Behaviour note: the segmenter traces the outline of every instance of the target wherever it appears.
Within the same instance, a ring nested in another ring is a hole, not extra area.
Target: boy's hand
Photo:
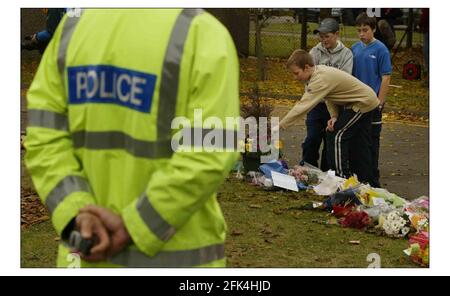
[[[336,117],[332,117],[332,118],[329,119],[331,120],[328,120],[327,126],[326,130],[332,132],[334,131],[334,125],[337,120],[337,118]]]

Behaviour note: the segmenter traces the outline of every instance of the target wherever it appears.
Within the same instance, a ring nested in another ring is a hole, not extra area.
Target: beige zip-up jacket
[[[328,66],[316,65],[310,79],[305,86],[305,92],[301,99],[288,113],[280,122],[280,127],[284,129],[294,124],[299,119],[303,117],[319,103],[325,101],[331,117],[338,117],[339,113],[339,106],[345,106],[345,108],[350,108],[357,112],[367,113],[373,110],[378,106],[380,102],[375,93],[371,88],[351,75],[343,71]]]

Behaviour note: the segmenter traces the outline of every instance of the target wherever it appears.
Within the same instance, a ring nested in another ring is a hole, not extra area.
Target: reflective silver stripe
[[[180,71],[180,65],[183,54],[185,41],[189,30],[190,24],[194,17],[203,11],[199,9],[183,9],[176,21],[170,37],[164,58],[159,95],[159,99],[157,129],[157,137],[158,141],[164,141],[171,138],[171,124],[175,114]]]
[[[148,141],[135,139],[129,135],[119,131],[90,132],[86,131],[77,131],[72,134],[74,148],[85,148],[95,150],[99,150],[122,149],[134,156],[152,159],[165,158],[170,157],[173,153],[171,146],[171,140],[157,141]],[[218,132],[223,139],[223,144],[221,148],[237,149],[239,146],[239,135],[238,131],[228,130],[222,130],[194,128],[195,129],[186,129],[181,132],[184,139],[191,139],[191,145],[202,145],[206,136],[211,132],[214,133]]]
[[[91,132],[85,131],[77,131],[72,134],[73,144],[74,148],[84,148],[96,150],[122,149],[134,156],[152,159],[165,158],[169,158],[173,153],[171,146],[171,140],[157,141],[154,142],[135,139],[129,135],[118,131]],[[182,131],[183,142],[179,144],[200,147],[204,145],[208,147],[228,149],[238,149],[240,144],[239,132],[232,130],[209,129],[195,128],[187,128]],[[222,137],[222,144],[220,147],[214,143],[217,137]],[[212,137],[205,141],[205,136]],[[191,141],[185,143],[184,141]]]
[[[383,123],[384,122],[380,121],[378,122],[373,122],[370,124],[375,125],[379,125]]]
[[[54,112],[45,110],[29,109],[28,112],[28,127],[41,127],[66,131],[68,130],[68,120],[66,115],[64,114]]]
[[[60,203],[65,199],[65,197],[74,192],[92,192],[89,185],[88,181],[84,178],[79,176],[67,176],[61,180],[49,194],[46,199],[46,205],[51,213],[55,210]]]
[[[218,244],[197,249],[177,251],[162,251],[158,253],[153,257],[149,257],[143,253],[137,250],[127,250],[120,253],[110,260],[112,263],[128,267],[142,268],[161,267],[190,267],[207,264],[225,257],[224,244]]]
[[[143,194],[139,200],[138,200],[136,208],[141,218],[145,223],[150,230],[161,240],[165,242],[169,240],[175,233],[176,229],[167,222],[160,215],[151,204],[147,196],[148,195]]]
[[[153,142],[135,139],[128,135],[122,132],[116,131],[99,132],[77,131],[72,134],[73,143],[75,148],[84,148],[96,150],[101,149],[124,149],[129,153],[137,157],[152,158],[166,158],[171,156],[172,152],[170,144],[170,140],[158,142]]]
[[[238,149],[239,145],[239,141],[244,141],[245,137],[245,134],[240,135],[238,131],[234,130],[213,129],[193,128],[185,128],[182,132],[183,139],[189,140],[191,143],[180,143],[183,145],[190,145],[198,147],[203,146],[203,144],[217,146],[215,142],[218,138],[222,138],[222,145],[217,148],[232,149]],[[205,142],[205,136],[211,137]],[[210,139],[214,139],[214,141],[210,141]],[[238,137],[241,136],[241,138]]]
[[[66,57],[68,45],[69,43],[75,28],[77,24],[81,17],[80,15],[79,17],[75,16],[71,17],[67,16],[64,26],[62,30],[60,42],[58,52],[58,67],[61,77],[64,77],[64,72],[66,64]],[[82,9],[81,14],[83,11]]]

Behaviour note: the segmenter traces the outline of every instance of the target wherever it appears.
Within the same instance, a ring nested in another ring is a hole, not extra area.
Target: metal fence
[[[287,57],[296,49],[301,48],[301,34],[302,24],[299,22],[297,17],[291,16],[276,16],[268,19],[261,31],[262,49],[264,55],[270,57]],[[355,34],[353,34],[356,30],[349,31],[348,26],[344,26],[341,22],[340,28],[341,39],[347,46],[351,46],[354,43],[359,40]],[[317,36],[312,33],[318,27],[318,23],[314,22],[307,22],[307,49],[309,49],[316,45],[319,41]],[[250,18],[249,53],[251,55],[256,55],[256,29],[254,17]]]
[[[296,49],[301,48],[301,33],[302,25],[299,20],[299,17],[290,11],[286,11],[285,15],[277,16],[273,16],[267,19],[261,31],[262,53],[267,57],[279,57],[286,58]],[[334,16],[340,23],[340,40],[348,47],[350,47],[359,40],[355,26],[348,22],[352,19],[342,14]],[[318,14],[317,17],[308,12],[307,33],[307,49],[309,50],[319,42],[318,36],[314,35],[313,32],[318,26]],[[255,15],[250,15],[249,38],[249,55],[256,56],[256,34]],[[422,45],[423,39],[422,34],[415,32],[413,38],[413,46]],[[396,37],[398,43],[405,31],[405,26],[396,26]],[[404,39],[401,46],[406,46],[406,39]]]

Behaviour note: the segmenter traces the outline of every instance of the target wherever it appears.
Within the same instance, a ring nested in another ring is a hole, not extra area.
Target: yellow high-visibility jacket
[[[38,194],[51,213],[52,222],[59,236],[85,205],[95,204],[109,209],[123,217],[125,225],[134,244],[107,262],[97,263],[80,262],[83,267],[109,266],[154,267],[225,266],[224,244],[226,225],[215,193],[228,174],[238,155],[235,149],[219,152],[198,151],[190,152],[172,149],[173,137],[179,127],[172,128],[172,119],[184,116],[192,125],[192,131],[204,133],[201,123],[194,119],[194,113],[201,109],[203,119],[214,116],[225,122],[227,117],[239,117],[239,97],[238,88],[239,72],[236,50],[228,32],[213,16],[199,9],[95,9],[83,11],[80,17],[68,14],[64,17],[44,54],[36,75],[27,95],[29,121],[25,143],[26,151],[25,161]],[[72,264],[67,246],[60,244],[57,265],[62,267]],[[231,130],[223,128],[223,134],[236,133],[238,126]]]

